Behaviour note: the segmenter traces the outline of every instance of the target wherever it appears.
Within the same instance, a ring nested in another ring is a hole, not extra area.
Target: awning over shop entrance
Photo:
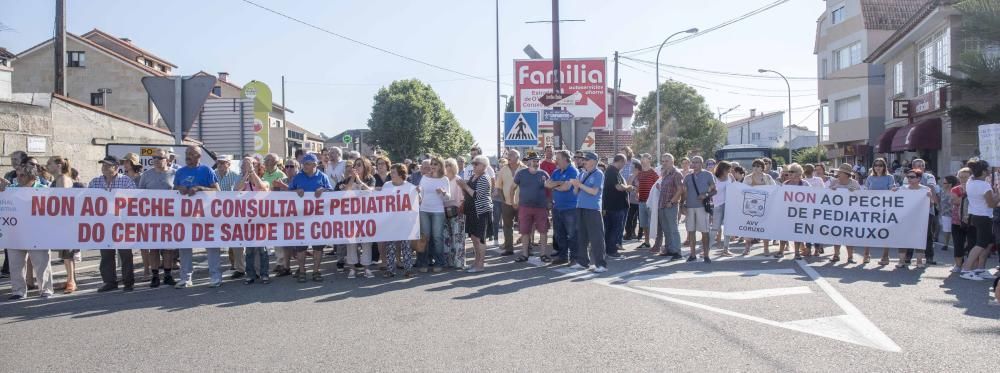
[[[941,134],[942,122],[940,118],[932,118],[907,125],[895,133],[891,145],[891,151],[896,152],[916,150],[937,150],[941,148]]]
[[[875,149],[875,153],[887,153],[891,152],[892,143],[894,136],[902,127],[893,127],[887,129],[881,134],[877,140],[874,145]]]

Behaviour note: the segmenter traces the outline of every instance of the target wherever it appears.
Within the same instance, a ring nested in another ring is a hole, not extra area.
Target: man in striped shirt
[[[134,271],[133,254],[131,249],[100,249],[101,256],[99,270],[104,284],[97,292],[107,292],[118,288],[115,267],[115,258],[116,250],[121,262],[122,278],[124,286],[124,291],[129,292],[133,290],[134,282]],[[113,189],[135,189],[136,185],[130,177],[118,173],[119,159],[109,154],[100,162],[102,175],[91,180],[88,186],[89,188],[102,189],[109,191]]]
[[[241,178],[241,174],[230,171],[232,157],[228,155],[220,155],[217,160],[215,172],[218,180],[220,191],[235,191],[235,187]],[[231,279],[237,279],[242,278],[245,274],[246,269],[245,256],[245,249],[241,247],[237,248],[228,248],[227,251],[230,264],[234,271],[231,276]]]

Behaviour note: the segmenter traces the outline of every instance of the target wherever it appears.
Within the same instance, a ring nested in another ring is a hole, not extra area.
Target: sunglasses
[[[296,168],[296,166],[291,164],[287,164],[289,165],[284,165],[284,168],[287,169],[291,169]]]
[[[882,167],[882,168],[886,167],[885,165],[881,164],[876,164],[872,166],[875,167]]]
[[[915,175],[907,175],[906,177],[909,179],[916,179],[919,177]]]

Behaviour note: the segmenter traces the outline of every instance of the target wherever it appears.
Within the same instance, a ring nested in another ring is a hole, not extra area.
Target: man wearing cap
[[[555,163],[557,167],[552,174],[551,179],[545,183],[546,188],[552,190],[553,200],[552,220],[554,233],[553,238],[554,257],[551,265],[567,264],[570,257],[568,251],[572,250],[573,254],[577,254],[577,214],[576,210],[577,196],[571,187],[571,180],[575,180],[579,174],[579,170],[571,163],[569,151],[561,150],[556,153]]]
[[[193,197],[197,192],[208,191],[219,191],[219,184],[216,174],[208,167],[199,163],[201,155],[197,146],[191,145],[186,148],[185,155],[185,166],[176,171],[174,181],[174,187],[180,194]],[[181,265],[181,281],[176,284],[174,288],[181,289],[193,286],[192,278],[193,270],[193,248],[182,248],[178,249]],[[222,274],[220,262],[221,253],[219,248],[206,248],[210,279],[210,287],[216,288],[222,285]]]
[[[569,268],[575,269],[587,269],[599,273],[606,272],[605,249],[605,232],[601,213],[602,193],[604,186],[604,174],[598,168],[599,156],[595,153],[587,151],[584,155],[585,161],[585,171],[576,179],[570,181],[577,195],[577,213],[578,251],[575,259],[577,263]]]
[[[687,217],[685,221],[688,234],[688,239],[691,251],[687,261],[693,261],[697,259],[696,246],[696,235],[699,231],[702,235],[703,260],[707,263],[712,262],[708,256],[709,244],[709,214],[704,206],[706,200],[710,201],[711,197],[715,194],[715,179],[713,174],[703,169],[705,160],[700,156],[691,157],[691,172],[683,180],[684,188],[686,192],[686,203]]]
[[[174,148],[167,148],[168,163],[169,167],[175,171],[179,170],[182,166],[178,164],[176,159],[176,155],[173,149]]]
[[[117,289],[117,278],[115,270],[115,258],[116,250],[121,262],[122,278],[125,292],[132,291],[134,284],[134,273],[133,254],[131,249],[102,249],[99,269],[104,284],[97,292],[104,292]],[[119,160],[116,156],[109,155],[100,161],[102,175],[91,180],[87,188],[97,188],[109,191],[116,189],[135,189],[136,185],[130,177],[118,173]]]
[[[625,154],[616,154],[604,177],[603,199],[602,204],[604,211],[603,221],[605,228],[605,247],[607,251],[607,256],[616,259],[621,257],[619,250],[622,243],[626,218],[629,206],[628,193],[634,188],[625,182],[625,178],[621,173],[627,162]]]
[[[518,171],[513,181],[519,191],[518,212],[518,219],[522,245],[522,251],[515,262],[527,261],[530,257],[531,240],[536,230],[540,235],[539,243],[542,252],[538,258],[545,263],[551,262],[546,244],[548,229],[548,199],[546,195],[545,183],[550,178],[549,174],[539,168],[540,159],[536,152],[530,152],[524,160],[527,164],[527,168]]]
[[[228,155],[220,155],[217,159],[215,173],[218,180],[220,191],[234,191],[236,184],[241,180],[241,175],[230,170],[231,164],[232,156]],[[242,278],[245,274],[245,249],[241,247],[239,248],[228,248],[228,257],[231,265],[234,271],[230,279],[237,279]]]
[[[152,155],[152,168],[142,173],[138,185],[138,189],[155,190],[170,190],[174,189],[174,180],[176,171],[169,167],[167,153],[163,148],[156,148]],[[176,269],[177,249],[152,249],[148,250],[147,259],[149,260],[152,273],[150,284],[150,288],[156,288],[160,286],[159,270],[162,268],[164,272],[163,283],[168,286],[174,286],[176,283],[171,275],[171,271]]]
[[[295,191],[299,197],[303,197],[307,191],[314,193],[315,198],[320,198],[324,191],[333,190],[330,180],[326,175],[318,170],[318,160],[316,156],[310,153],[303,156],[302,161],[302,170],[291,179],[288,186],[290,191]],[[291,248],[299,265],[299,269],[296,273],[296,277],[299,282],[306,282],[306,251],[309,246],[299,246]],[[320,268],[322,261],[323,245],[316,245],[313,249],[313,258],[314,260],[312,280],[319,282],[323,280],[321,275]]]
[[[502,222],[504,239],[503,248],[501,255],[513,255],[514,251],[513,228],[514,218],[517,214],[518,201],[519,195],[518,187],[514,180],[514,176],[519,172],[525,168],[520,158],[520,154],[517,150],[511,149],[507,153],[507,158],[508,162],[507,166],[501,168],[497,175],[496,184],[496,188],[500,190],[501,195],[503,199],[502,212]]]

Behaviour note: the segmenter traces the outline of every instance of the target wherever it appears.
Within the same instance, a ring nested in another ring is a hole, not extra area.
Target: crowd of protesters
[[[832,245],[829,258],[824,244],[748,238],[724,230],[726,189],[739,182],[750,186],[789,185],[837,190],[925,191],[930,210],[925,250],[898,250],[896,268],[936,266],[935,250],[954,251],[954,272],[967,281],[996,280],[987,265],[1000,236],[1000,198],[990,166],[984,160],[972,159],[957,174],[938,178],[926,169],[925,161],[916,158],[895,177],[884,159],[875,159],[869,172],[846,163],[828,171],[826,164],[791,164],[778,168],[769,158],[757,159],[747,166],[695,156],[678,160],[669,153],[660,155],[656,167],[653,154],[635,154],[628,147],[604,162],[596,153],[556,151],[546,146],[542,153],[508,150],[495,169],[477,146],[466,157],[446,158],[426,154],[421,160],[395,162],[380,153],[367,157],[332,147],[318,154],[297,152],[294,158],[284,160],[276,154],[243,156],[236,171],[233,157],[219,156],[214,167],[202,165],[198,147],[185,148],[184,166],[176,164],[171,148],[156,149],[145,172],[137,155],[130,153],[120,159],[110,155],[100,161],[102,174],[83,184],[67,157],[53,156],[44,164],[20,151],[10,155],[14,170],[0,179],[0,192],[9,188],[80,188],[174,190],[189,196],[209,191],[264,191],[287,192],[317,197],[332,191],[369,191],[416,187],[419,195],[419,240],[408,241],[280,247],[226,248],[231,280],[242,279],[245,284],[270,283],[273,277],[290,277],[300,283],[325,281],[323,256],[336,258],[335,268],[349,279],[404,276],[451,270],[475,273],[484,271],[487,245],[491,239],[501,256],[514,256],[513,262],[557,266],[600,273],[607,271],[609,260],[621,259],[625,241],[641,241],[637,249],[672,260],[685,260],[711,263],[713,257],[747,256],[759,242],[764,254],[782,258],[790,251],[794,258],[855,264],[860,252],[862,265],[870,263],[871,250],[881,254],[878,266],[889,266],[893,249],[844,247]],[[54,293],[49,250],[5,249],[2,277],[10,277],[12,300],[22,299],[34,288],[42,298]],[[141,250],[142,281],[154,288],[166,285],[181,289],[193,286],[193,249]],[[100,250],[101,291],[133,290],[136,283],[133,250]],[[80,251],[69,248],[57,252],[66,269],[66,279],[60,288],[67,295],[77,290],[75,265],[81,261]],[[210,288],[224,284],[223,248],[205,248]],[[472,244],[472,261],[468,261],[467,238]],[[681,242],[681,227],[687,231],[687,241]]]

